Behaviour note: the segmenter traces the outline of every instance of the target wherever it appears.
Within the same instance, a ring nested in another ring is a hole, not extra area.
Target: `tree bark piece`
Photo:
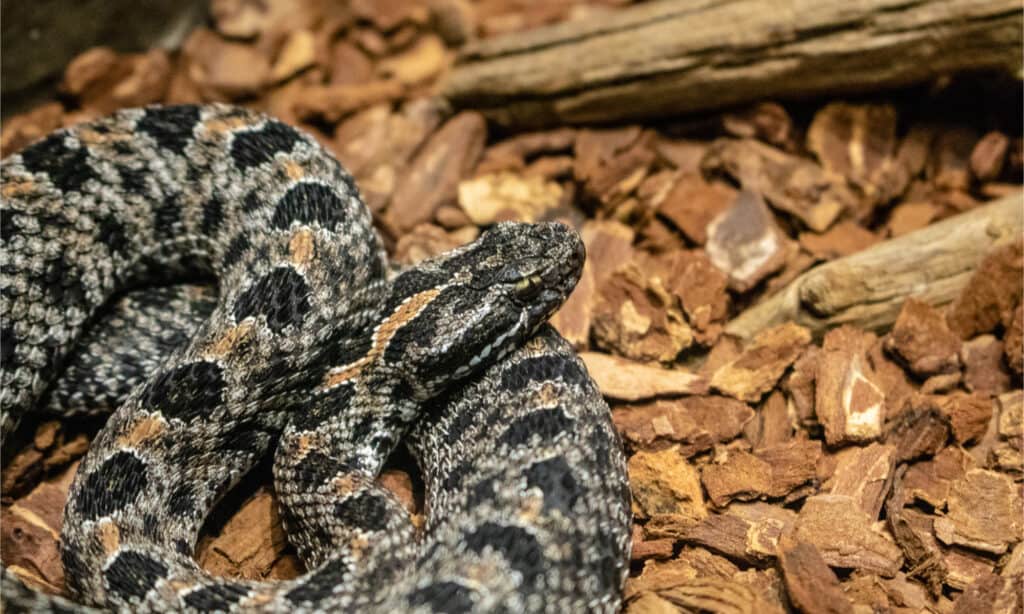
[[[934,306],[945,305],[954,299],[970,278],[973,271],[991,249],[1015,240],[1024,229],[1023,214],[1024,194],[1018,193],[892,240],[883,242],[859,253],[824,264],[801,275],[780,292],[745,311],[727,325],[726,332],[743,338],[751,338],[763,329],[792,320],[809,329],[819,338],[829,328],[846,323],[865,329],[879,331],[893,325],[905,299],[910,295]]]
[[[443,93],[457,104],[481,109],[499,123],[525,125],[619,121],[629,118],[663,116],[716,108],[769,98],[791,98],[905,85],[955,71],[982,69],[1019,71],[1022,19],[1019,3],[1012,0],[922,0],[866,0],[855,3],[838,0],[743,0],[731,2],[708,0],[665,0],[595,17],[488,40],[469,46],[443,86]]]

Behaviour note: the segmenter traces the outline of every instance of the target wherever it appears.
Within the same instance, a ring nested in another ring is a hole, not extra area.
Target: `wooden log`
[[[796,98],[907,85],[957,71],[988,69],[1020,72],[1023,13],[1018,0],[756,0],[662,0],[586,19],[482,41],[467,48],[443,85],[443,93],[458,106],[478,108],[500,124],[523,125],[604,122],[673,115],[722,107],[767,98]]]
[[[990,250],[1020,237],[1024,226],[1024,191],[1012,195],[846,257],[835,260],[805,272],[776,294],[746,310],[726,326],[726,333],[749,339],[761,330],[789,320],[809,328],[817,338],[831,327],[849,323],[864,329],[880,331],[892,326],[905,299],[913,296],[934,306],[946,305],[956,297],[978,265]]]

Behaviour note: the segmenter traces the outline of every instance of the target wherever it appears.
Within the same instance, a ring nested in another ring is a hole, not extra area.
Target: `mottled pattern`
[[[69,589],[79,602],[121,611],[529,611],[615,611],[628,559],[629,499],[621,450],[602,399],[571,349],[543,322],[566,298],[579,276],[584,254],[578,236],[560,224],[499,224],[470,245],[390,276],[380,244],[350,176],[308,136],[274,120],[238,108],[214,105],[137,109],[51,135],[3,162],[0,273],[3,435],[29,411],[113,412],[79,468],[65,512],[61,551]],[[214,503],[273,448],[275,481],[287,530],[311,572],[291,582],[263,583],[215,578],[198,568],[190,555],[199,530]],[[416,456],[425,477],[427,527],[417,534],[400,503],[373,483],[386,456],[403,440]],[[13,610],[61,611],[81,606],[32,592],[4,571],[3,600]],[[217,293],[195,286],[158,287],[196,277],[216,280]]]

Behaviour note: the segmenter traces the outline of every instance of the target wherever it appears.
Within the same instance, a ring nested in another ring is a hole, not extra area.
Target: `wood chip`
[[[751,289],[767,276],[777,271],[785,265],[795,246],[779,228],[759,194],[744,190],[738,194],[731,206],[711,220],[707,227],[708,238],[705,248],[713,264],[729,276],[730,287],[740,292]]]
[[[1010,323],[1008,315],[1018,303],[1024,289],[1024,240],[1019,240],[994,250],[984,258],[954,301],[948,308],[947,318],[950,328],[964,339],[993,331],[997,325]]]
[[[694,523],[708,516],[704,506],[698,472],[674,446],[657,451],[639,451],[629,459],[627,468],[634,502],[634,513],[645,518],[659,518],[686,525]]]
[[[964,343],[961,350],[960,358],[964,368],[964,383],[968,390],[988,396],[996,396],[1010,390],[1012,382],[1010,374],[1004,363],[1004,343],[994,336],[985,334]]]
[[[799,240],[802,247],[818,258],[827,260],[852,254],[867,248],[879,241],[878,237],[857,223],[848,221],[837,223],[824,233],[819,234],[806,232],[800,233]]]
[[[100,47],[89,50],[75,58],[67,68],[61,89],[77,98],[82,108],[100,115],[110,113],[121,108],[143,106],[161,101],[164,97],[171,74],[171,61],[167,50],[155,49],[145,53],[119,55],[106,48]]]
[[[896,237],[904,235],[924,227],[939,217],[941,209],[936,204],[929,202],[905,202],[894,207],[887,222],[886,227],[889,236]]]
[[[911,297],[905,301],[891,332],[885,343],[886,349],[901,358],[915,374],[922,376],[951,372],[959,368],[959,354],[961,343],[959,337],[950,330],[940,312],[926,303]]]
[[[692,329],[687,323],[678,299],[666,289],[665,282],[661,276],[648,274],[651,268],[638,261],[631,261],[616,269],[603,284],[599,284],[598,293],[593,312],[593,336],[598,346],[637,360],[671,362],[694,341]]]
[[[559,206],[563,195],[563,189],[559,183],[545,180],[539,176],[526,176],[505,172],[479,176],[458,183],[458,204],[475,225],[484,226],[500,221],[536,222],[544,218],[545,214]]]
[[[425,82],[437,76],[445,67],[447,63],[447,57],[445,45],[438,36],[427,34],[419,37],[415,43],[407,49],[399,54],[384,59],[378,65],[378,69],[381,75],[386,78],[392,78],[407,86],[414,86]]]
[[[753,410],[744,403],[726,397],[702,395],[670,400],[666,399],[643,404],[618,406],[612,410],[612,421],[624,439],[637,449],[654,449],[675,444],[680,453],[687,457],[711,448],[716,444],[731,440],[738,436],[746,423],[754,416]]]
[[[764,503],[753,503],[747,504],[733,503],[722,513],[712,513],[695,525],[656,525],[651,528],[651,533],[675,537],[687,543],[705,546],[730,558],[750,564],[763,565],[772,561],[777,554],[779,539],[794,523],[796,516],[794,512],[785,508]]]
[[[856,210],[858,201],[856,196],[843,180],[837,181],[829,177],[821,167],[807,159],[792,155],[750,139],[737,140],[720,139],[712,145],[702,163],[705,170],[726,172],[747,189],[760,192],[773,207],[796,216],[811,230],[821,232],[827,229],[844,210]]]
[[[758,401],[764,393],[772,389],[785,371],[796,359],[802,350],[811,340],[809,331],[795,324],[785,324],[760,332],[741,355],[717,370],[711,378],[711,387],[737,399],[748,401]]]
[[[952,614],[1009,614],[1021,611],[1023,605],[1020,590],[1020,577],[1012,577],[1006,578],[991,574],[987,574],[970,585],[956,601]]]
[[[271,67],[269,58],[264,53],[252,46],[240,43],[226,41],[211,30],[200,28],[192,33],[183,45],[182,53],[188,63],[189,77],[203,95],[210,100],[233,100],[256,94],[269,82]]]
[[[722,118],[722,126],[725,131],[734,136],[742,138],[754,138],[788,151],[796,149],[796,132],[791,118],[783,106],[773,102],[761,102],[741,111],[726,113]]]
[[[727,451],[716,457],[714,464],[706,465],[702,471],[702,481],[712,503],[718,507],[724,507],[734,500],[748,501],[760,498],[780,498],[816,477],[816,463],[821,454],[820,442],[794,440],[787,443],[763,449],[753,454],[740,450]]]
[[[867,355],[876,340],[874,335],[849,326],[844,326],[830,331],[825,335],[815,385],[815,410],[819,421],[824,427],[826,441],[832,445],[843,443],[871,441],[880,437],[885,416],[885,394],[876,378]]]
[[[581,352],[580,356],[597,385],[602,394],[610,398],[628,401],[634,401],[652,398],[658,396],[670,396],[686,394],[700,394],[707,391],[707,383],[704,377],[680,368],[669,369],[596,352]]]
[[[873,524],[873,519],[860,509],[854,499],[847,496],[826,494],[807,498],[794,524],[794,538],[814,545],[821,553],[826,562],[832,567],[860,569],[876,573],[886,577],[894,576],[903,563],[902,553],[888,535]]]
[[[1000,554],[1006,551],[1009,544],[1018,541],[1022,526],[1022,507],[1021,496],[1012,479],[1004,474],[984,469],[972,469],[952,484],[947,505],[948,510],[946,515],[935,520],[935,533],[939,540],[946,544],[957,544],[985,552]]]
[[[384,102],[395,101],[407,93],[402,83],[393,79],[382,79],[363,83],[351,84],[315,85],[304,88],[301,96],[297,97],[293,106],[293,111],[297,117],[303,120],[319,120],[334,123],[365,107]]]
[[[991,181],[999,177],[1003,169],[1010,143],[1009,138],[997,131],[991,131],[982,137],[975,145],[970,156],[970,169],[975,178],[982,181]]]
[[[709,224],[736,201],[737,191],[722,181],[705,181],[698,172],[681,173],[656,208],[657,212],[669,221],[693,242],[702,246],[707,240]]]
[[[4,507],[0,515],[0,542],[6,567],[31,586],[51,594],[62,594],[64,590],[64,572],[60,554],[59,538],[62,525],[64,504],[79,464],[75,463],[51,480],[42,482],[13,505]]]
[[[289,547],[279,515],[276,500],[266,488],[260,488],[225,525],[218,536],[201,540],[196,549],[195,558],[203,569],[217,576],[252,580],[275,579],[289,579],[301,574],[302,566]]]
[[[830,569],[819,551],[811,544],[783,538],[779,551],[779,563],[784,576],[788,595],[795,606],[804,612],[811,612],[825,614],[850,614],[854,611],[849,601],[842,592],[839,581],[834,572]]]
[[[407,265],[412,265],[469,243],[476,239],[479,235],[479,229],[474,226],[467,226],[461,229],[449,232],[437,226],[430,224],[421,224],[399,239],[395,248],[393,258],[395,262]]]
[[[839,451],[836,468],[827,486],[830,494],[850,497],[854,502],[869,518],[877,519],[891,485],[895,470],[896,452],[894,446],[873,443],[865,447],[849,447]]]
[[[432,218],[438,207],[456,201],[458,184],[476,164],[482,152],[487,129],[482,116],[473,112],[462,112],[448,121],[426,141],[413,159],[405,175],[400,179],[385,215],[385,220],[396,236],[403,234],[415,226]]]
[[[837,102],[828,104],[816,113],[808,130],[807,146],[818,158],[826,172],[845,176],[863,196],[853,214],[860,220],[868,220],[876,206],[886,203],[905,191],[911,175],[896,157],[897,145],[896,133],[897,113],[893,105],[859,105]]]
[[[315,44],[315,37],[312,31],[306,30],[297,30],[288,35],[270,70],[270,80],[275,81],[283,81],[314,65],[316,61]]]

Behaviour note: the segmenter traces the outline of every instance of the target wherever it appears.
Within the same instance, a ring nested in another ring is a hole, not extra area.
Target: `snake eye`
[[[530,300],[534,298],[540,293],[542,286],[542,279],[540,275],[534,274],[520,280],[515,285],[515,291],[517,298],[524,300]]]

